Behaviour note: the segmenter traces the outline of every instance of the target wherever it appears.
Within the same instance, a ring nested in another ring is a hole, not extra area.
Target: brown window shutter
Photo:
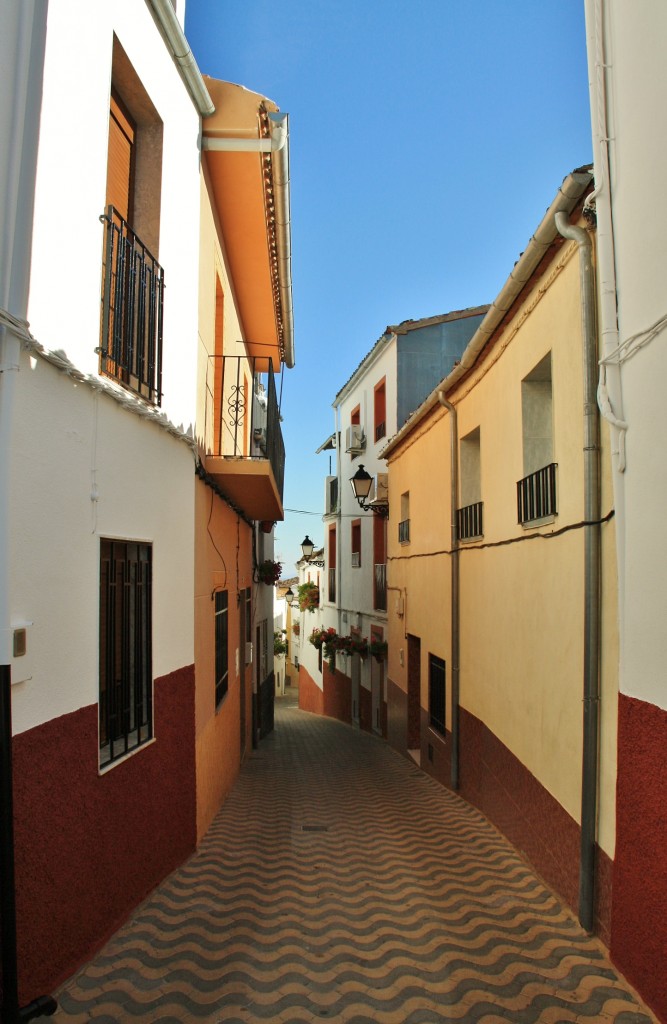
[[[108,162],[106,194],[106,205],[113,205],[124,220],[130,222],[132,213],[131,206],[133,159],[133,153],[135,137],[135,126],[116,98],[112,94],[110,108]]]

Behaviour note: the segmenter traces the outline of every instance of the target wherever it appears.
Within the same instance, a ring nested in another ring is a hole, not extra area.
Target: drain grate
[[[302,825],[302,831],[307,832],[329,832],[329,827],[325,825]]]

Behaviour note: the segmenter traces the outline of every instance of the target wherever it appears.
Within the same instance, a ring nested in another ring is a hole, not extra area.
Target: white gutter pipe
[[[215,108],[204,82],[191,49],[187,41],[170,0],[147,0],[172,54],[172,58],[177,66],[190,95],[201,117],[209,117],[215,112]]]
[[[474,365],[483,348],[516,300],[558,233],[555,226],[555,214],[559,212],[571,213],[592,181],[589,170],[576,170],[566,177],[549,209],[513,269],[503,288],[489,309],[458,362],[447,377],[440,383],[379,454],[384,458],[393,450],[406,434],[414,428],[439,402],[439,393],[446,394]]]

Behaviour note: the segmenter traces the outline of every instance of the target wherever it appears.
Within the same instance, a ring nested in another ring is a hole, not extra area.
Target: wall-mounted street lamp
[[[388,504],[371,504],[367,503],[373,482],[373,477],[365,470],[363,465],[360,465],[358,470],[350,480],[354,496],[361,509],[368,512],[369,510],[383,518],[388,518],[389,514],[389,509]]]
[[[314,545],[307,534],[301,545],[304,559],[308,564],[323,568],[325,563],[321,560],[315,560],[311,558],[314,550]]]
[[[291,605],[295,598],[295,594],[290,586],[284,595],[284,598],[287,603]]]

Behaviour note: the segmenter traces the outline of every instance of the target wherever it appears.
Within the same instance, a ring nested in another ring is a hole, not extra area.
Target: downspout
[[[147,0],[155,17],[186,87],[201,117],[211,116],[215,112],[215,108],[204,82],[191,49],[186,39],[173,7],[171,0]]]
[[[579,885],[579,921],[588,932],[593,932],[594,911],[595,849],[597,826],[600,695],[600,461],[600,435],[596,396],[598,371],[595,314],[595,291],[591,239],[585,230],[569,223],[564,213],[556,213],[555,218],[556,228],[563,237],[575,241],[579,248],[583,349],[584,462],[584,497],[585,541],[584,564],[585,579],[582,779],[580,868]]]
[[[450,439],[451,489],[450,504],[451,526],[451,658],[452,662],[451,727],[452,746],[451,751],[451,785],[453,790],[459,790],[459,711],[460,687],[459,679],[460,643],[459,549],[457,523],[458,479],[458,426],[456,409],[445,397],[444,391],[438,390],[438,401],[450,413]]]

